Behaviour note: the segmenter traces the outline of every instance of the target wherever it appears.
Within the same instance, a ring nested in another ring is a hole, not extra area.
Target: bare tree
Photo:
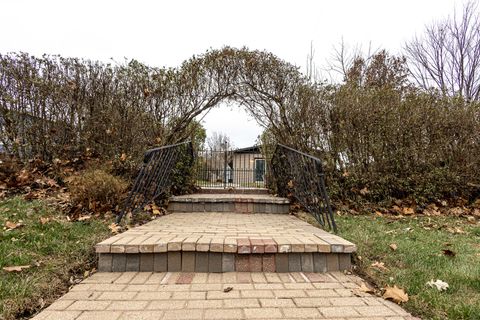
[[[331,80],[338,79],[338,74],[343,78],[340,80],[346,81],[348,77],[348,74],[357,62],[361,60],[365,63],[368,63],[372,56],[373,56],[379,51],[378,47],[377,49],[372,48],[372,42],[368,43],[368,47],[366,52],[359,43],[352,46],[346,43],[342,37],[340,42],[333,47],[333,52],[327,64],[326,70],[330,75]]]
[[[213,132],[212,135],[207,138],[207,144],[210,149],[220,151],[225,149],[226,147],[231,148],[233,147],[230,137],[226,134],[222,132]]]
[[[470,101],[477,101],[480,97],[480,17],[477,4],[473,1],[467,3],[463,8],[460,15],[455,11],[453,16],[439,22],[426,26],[424,35],[415,37],[409,42],[405,44],[406,55],[409,60],[409,66],[412,76],[420,86],[426,89],[433,87],[437,88],[447,95],[459,95]]]

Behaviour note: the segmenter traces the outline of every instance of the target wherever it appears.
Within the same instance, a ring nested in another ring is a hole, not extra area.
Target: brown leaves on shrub
[[[72,178],[69,182],[69,184],[72,200],[75,206],[74,211],[74,215],[80,215],[82,211],[88,211],[98,213],[103,213],[116,209],[123,199],[128,185],[126,181],[118,177],[114,176],[103,170],[97,169],[92,170],[87,170]]]
[[[15,159],[8,158],[2,160],[2,166],[0,166],[0,184],[3,195],[11,195],[19,193],[25,194],[25,199],[30,200],[32,199],[43,198],[54,194],[61,190],[59,183],[53,178],[57,178],[59,174],[54,164],[49,164],[38,159],[31,159],[27,164],[22,164]]]

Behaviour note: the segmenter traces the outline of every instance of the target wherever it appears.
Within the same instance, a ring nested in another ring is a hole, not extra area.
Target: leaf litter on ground
[[[398,304],[406,302],[408,302],[409,298],[408,295],[403,289],[399,288],[395,285],[393,287],[387,286],[383,295],[383,298],[387,300],[391,300],[396,303]]]

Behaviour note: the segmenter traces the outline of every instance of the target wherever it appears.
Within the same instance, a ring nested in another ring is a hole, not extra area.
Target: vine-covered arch
[[[186,126],[197,116],[203,112],[215,106],[222,100],[234,100],[247,109],[260,125],[271,132],[279,142],[298,145],[299,140],[295,138],[308,132],[308,112],[311,112],[314,105],[319,103],[319,93],[314,85],[304,76],[300,73],[299,68],[277,57],[271,53],[263,51],[251,51],[247,49],[236,49],[227,47],[220,50],[212,50],[200,56],[195,56],[183,63],[176,71],[178,80],[181,84],[174,87],[185,91],[176,93],[181,100],[186,95],[185,101],[178,101],[178,105],[190,105],[190,112],[186,112],[183,117],[178,120]]]

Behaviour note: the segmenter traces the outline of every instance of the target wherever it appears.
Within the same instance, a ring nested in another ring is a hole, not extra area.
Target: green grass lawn
[[[43,306],[47,305],[68,289],[70,276],[83,275],[84,271],[92,269],[95,265],[94,245],[110,235],[107,222],[93,219],[81,222],[68,222],[65,216],[49,207],[44,203],[39,201],[26,201],[19,197],[0,201],[0,222],[1,226],[0,247],[0,319],[11,319],[27,317]],[[6,272],[2,268],[12,266],[21,266],[30,265],[31,267],[20,272]],[[8,231],[4,227],[7,221],[14,223],[21,222],[24,226]],[[44,218],[43,222],[39,219]]]
[[[404,306],[410,312],[425,319],[480,319],[480,224],[470,224],[463,218],[439,217],[412,217],[396,220],[391,217],[361,216],[347,215],[336,217],[339,229],[339,235],[357,244],[359,273],[381,287],[395,284],[407,292],[410,299]],[[443,293],[425,284],[432,279],[439,279],[449,283],[449,289]],[[382,262],[388,270],[382,271],[371,266],[375,261]],[[444,255],[443,248],[454,252],[455,256]],[[388,245],[396,244],[397,248],[394,252]]]

